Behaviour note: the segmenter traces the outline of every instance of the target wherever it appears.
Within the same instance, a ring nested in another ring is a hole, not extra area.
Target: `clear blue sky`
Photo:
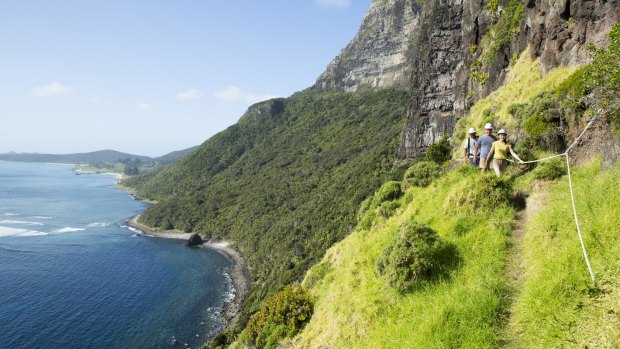
[[[249,105],[260,100],[276,96],[285,97],[312,85],[328,64],[355,35],[372,0],[166,0],[108,0],[94,1],[72,0],[0,1],[0,153],[8,152],[71,153],[110,149],[141,155],[156,156],[200,144],[216,133],[235,123]]]

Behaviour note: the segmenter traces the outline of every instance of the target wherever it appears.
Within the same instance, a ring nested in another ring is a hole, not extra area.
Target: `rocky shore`
[[[231,269],[228,272],[232,285],[233,299],[223,305],[222,316],[225,322],[225,327],[229,328],[235,325],[241,314],[243,303],[252,285],[252,279],[245,259],[237,249],[227,242],[223,241],[218,241],[210,240],[203,243],[200,247],[213,249],[227,257],[232,263]],[[133,217],[126,222],[127,226],[140,232],[136,233],[146,236],[158,237],[163,238],[179,239],[187,241],[192,235],[191,233],[165,232],[160,232],[138,222],[139,215]]]

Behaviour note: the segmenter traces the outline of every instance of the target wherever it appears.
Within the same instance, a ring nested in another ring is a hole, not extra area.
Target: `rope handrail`
[[[601,110],[599,109],[595,115],[594,115],[580,134],[568,148],[563,153],[550,156],[545,158],[529,161],[522,161],[519,163],[525,164],[541,162],[558,157],[565,156],[566,160],[568,177],[569,187],[574,217],[578,235],[588,270],[593,283],[597,283],[594,275],[583,238],[581,231],[577,213],[576,204],[574,196],[570,166],[570,159],[569,152],[581,139],[585,133],[600,114]]]

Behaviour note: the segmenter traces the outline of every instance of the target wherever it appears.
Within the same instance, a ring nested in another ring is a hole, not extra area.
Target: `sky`
[[[0,154],[12,151],[62,154],[111,149],[138,155],[157,156],[198,145],[236,122],[251,104],[274,97],[286,97],[313,85],[316,79],[355,35],[372,0],[78,0],[0,0]]]

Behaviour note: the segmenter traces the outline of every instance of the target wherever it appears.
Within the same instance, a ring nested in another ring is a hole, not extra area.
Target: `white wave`
[[[3,216],[19,216],[19,214],[13,213],[4,213]]]
[[[139,235],[143,235],[145,233],[140,230],[132,227],[127,226],[127,230],[128,229],[133,232]]]
[[[39,219],[51,219],[54,217],[46,216],[33,216],[30,218]]]
[[[15,228],[0,226],[0,237],[17,236],[23,237],[32,236],[38,236],[47,235],[47,233],[32,230]]]
[[[35,236],[41,236],[48,235],[48,233],[35,231],[29,231],[19,235],[20,236],[24,237]]]
[[[90,228],[102,227],[106,227],[110,225],[109,223],[90,223],[92,224],[88,224],[87,227]]]
[[[54,230],[54,231],[51,232],[57,234],[74,232],[86,230],[83,228],[79,228],[65,227],[63,228]]]
[[[43,225],[43,223],[27,221],[13,220],[0,220],[0,224],[14,224],[33,225]]]

